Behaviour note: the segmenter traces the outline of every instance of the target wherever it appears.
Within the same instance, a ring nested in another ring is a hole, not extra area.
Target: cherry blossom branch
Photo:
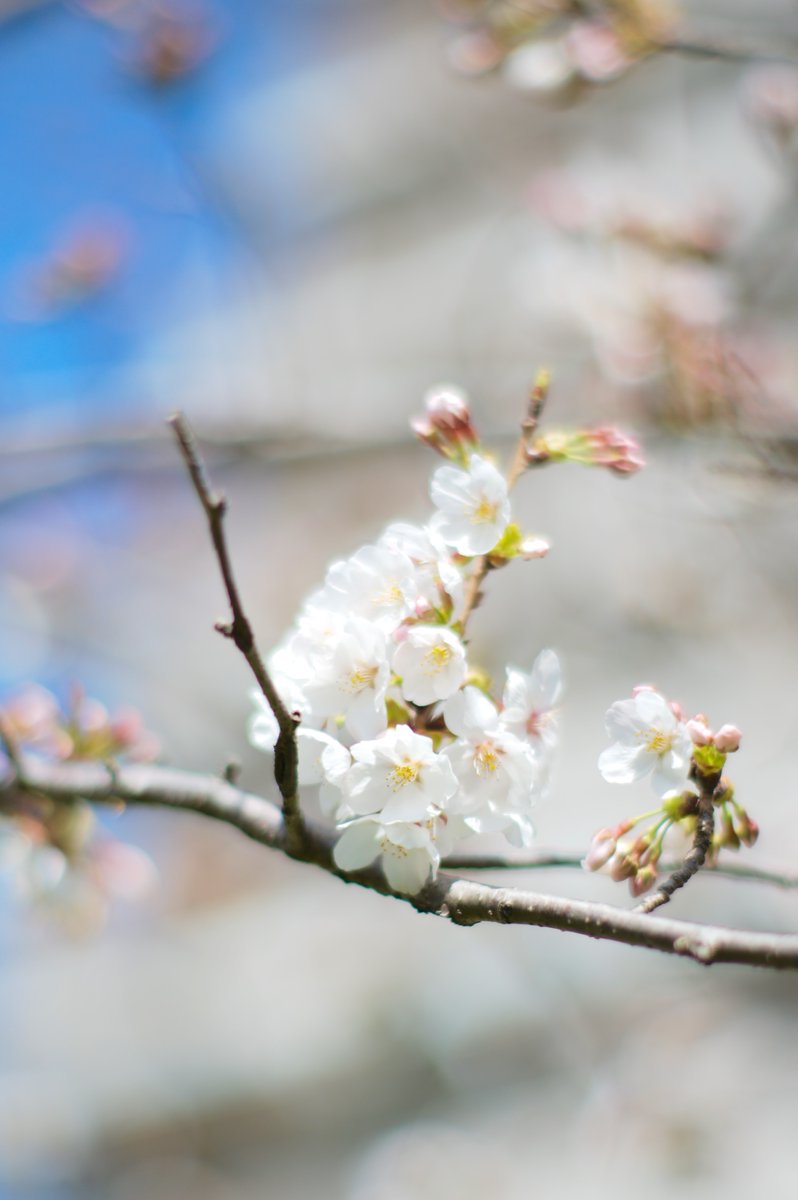
[[[282,797],[286,826],[291,836],[301,841],[302,831],[302,816],[298,800],[296,728],[299,719],[287,710],[275,687],[257,647],[251,625],[244,611],[230,561],[224,529],[226,499],[211,488],[191,430],[183,414],[177,413],[169,419],[196,493],[205,513],[232,614],[231,623],[216,623],[215,628],[224,636],[231,639],[246,660],[277,721],[279,733],[275,748],[275,778]]]
[[[792,970],[798,969],[798,935],[750,932],[680,921],[626,911],[609,905],[573,900],[479,883],[445,873],[413,898],[390,890],[377,865],[353,874],[336,868],[331,853],[337,834],[307,822],[300,843],[289,835],[284,814],[269,799],[244,791],[221,778],[151,765],[118,766],[112,771],[100,762],[48,763],[17,753],[0,777],[0,807],[13,812],[15,798],[28,792],[42,795],[57,803],[92,802],[162,807],[201,814],[235,828],[257,842],[351,882],[410,904],[418,911],[443,917],[461,926],[488,923],[527,925],[564,931],[686,957],[704,965],[723,962]]]

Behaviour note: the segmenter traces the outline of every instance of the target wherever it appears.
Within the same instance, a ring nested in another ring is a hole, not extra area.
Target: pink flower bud
[[[725,753],[735,752],[739,747],[742,735],[740,730],[735,726],[729,724],[725,724],[719,729],[714,738],[714,742],[717,749]]]
[[[587,433],[592,454],[591,461],[597,465],[605,466],[618,474],[627,475],[633,474],[645,465],[638,442],[613,427],[599,427]]]
[[[584,868],[591,871],[597,871],[607,863],[615,853],[617,846],[617,842],[611,831],[605,828],[597,832],[592,839],[588,852],[582,862]]]
[[[411,426],[416,435],[445,457],[455,457],[463,444],[474,446],[479,441],[472,423],[470,408],[465,394],[455,387],[445,386],[430,390],[425,397],[425,415],[412,419]]]
[[[686,722],[686,727],[690,735],[694,745],[701,746],[705,746],[713,743],[713,733],[701,715],[700,715]]]
[[[609,874],[617,882],[627,879],[636,874],[637,870],[636,864],[631,858],[629,854],[625,851],[617,850],[609,862]]]
[[[638,898],[653,887],[656,881],[657,873],[654,867],[649,865],[642,868],[632,877],[629,880],[629,886],[630,892],[633,897]]]

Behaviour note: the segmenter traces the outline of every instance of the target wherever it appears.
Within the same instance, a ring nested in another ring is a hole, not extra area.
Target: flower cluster
[[[380,857],[387,881],[395,890],[414,895],[423,888],[457,840],[476,833],[501,833],[515,844],[527,844],[532,835],[531,810],[546,787],[555,737],[554,709],[560,694],[560,668],[553,650],[542,651],[530,672],[509,668],[501,697],[492,698],[489,679],[470,668],[464,636],[467,619],[484,571],[518,557],[539,557],[547,548],[541,539],[527,538],[512,521],[508,482],[479,441],[465,396],[448,386],[428,394],[425,416],[414,423],[420,437],[448,460],[432,476],[430,494],[434,510],[428,525],[391,524],[376,541],[330,567],[322,587],[307,598],[293,628],[269,660],[271,675],[286,705],[302,719],[297,734],[300,786],[318,785],[321,810],[335,821],[340,834],[334,854],[339,869],[354,872]],[[279,729],[265,698],[256,692],[249,736],[257,748],[273,749]]]
[[[615,880],[628,880],[632,895],[639,896],[654,885],[666,838],[675,828],[690,836],[695,832],[699,810],[699,794],[710,794],[717,819],[709,857],[714,859],[721,848],[738,849],[742,844],[753,845],[758,835],[758,827],[736,800],[733,785],[723,773],[727,755],[738,750],[742,733],[733,725],[724,725],[714,733],[702,713],[686,721],[681,707],[646,685],[636,688],[631,699],[615,702],[607,712],[606,729],[614,743],[600,754],[598,765],[602,775],[609,782],[628,784],[649,777],[660,805],[655,809],[623,821],[613,828],[604,828],[595,833],[583,864],[589,871],[605,868]],[[650,822],[632,839],[626,835],[643,822]]]
[[[80,932],[101,922],[111,895],[137,900],[148,891],[155,878],[155,868],[146,853],[121,841],[100,828],[88,804],[77,800],[65,806],[29,792],[17,798],[13,809],[0,820],[0,869],[15,896],[50,910],[69,927]],[[63,710],[55,696],[44,688],[33,686],[7,701],[0,712],[4,735],[15,748],[61,761],[102,760],[111,766],[120,759],[147,761],[157,754],[157,742],[144,728],[139,714],[129,709],[113,715],[76,685]],[[0,753],[0,775],[7,766],[5,756]]]

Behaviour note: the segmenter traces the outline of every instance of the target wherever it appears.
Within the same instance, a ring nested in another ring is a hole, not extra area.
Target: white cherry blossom
[[[430,490],[431,498],[438,510],[431,525],[448,546],[454,547],[463,556],[473,556],[488,553],[501,538],[512,517],[506,480],[492,463],[478,455],[473,454],[467,470],[447,465],[438,469],[433,476]]]
[[[309,710],[316,722],[342,721],[350,734],[358,740],[374,736],[385,727],[385,695],[390,673],[385,632],[378,625],[354,616],[344,623],[334,644],[327,655],[317,657],[314,677],[305,685],[304,694]]]
[[[502,722],[506,728],[520,737],[527,737],[551,750],[556,742],[556,720],[555,707],[560,698],[562,690],[561,672],[558,656],[553,649],[545,649],[537,657],[530,673],[524,673],[516,668],[508,667],[503,698]]]
[[[409,627],[394,653],[393,662],[394,671],[401,677],[401,688],[404,698],[419,706],[445,699],[457,691],[465,679],[467,668],[465,650],[461,641],[449,628],[441,625],[415,625]]]
[[[370,865],[380,855],[384,874],[390,888],[405,894],[416,894],[436,875],[441,855],[436,834],[442,822],[432,819],[422,823],[402,822],[386,823],[375,817],[366,817],[352,822],[346,826],[333,851],[333,858],[339,868],[346,871],[355,871]]]
[[[444,721],[457,739],[442,751],[442,756],[449,759],[461,788],[455,800],[450,803],[450,808],[466,815],[469,825],[478,832],[521,828],[539,792],[540,763],[532,745],[505,729],[494,703],[477,688],[468,686],[450,698],[443,707]]]
[[[654,790],[659,797],[683,790],[687,785],[692,752],[692,742],[685,723],[677,718],[665,697],[650,688],[639,689],[633,698],[614,703],[606,714],[606,730],[615,743],[602,752],[598,761],[599,770],[607,782],[630,783],[651,775]]]
[[[366,545],[349,558],[332,564],[327,573],[323,587],[309,598],[307,608],[361,616],[380,624],[386,631],[391,631],[406,617],[412,614],[419,598],[419,590],[416,567],[408,555],[393,547],[388,546]]]
[[[464,590],[464,578],[461,570],[454,563],[444,541],[431,526],[421,527],[407,523],[397,522],[387,527],[379,539],[378,545],[398,550],[408,556],[417,568],[417,586],[431,608],[440,607],[440,593],[441,587],[455,608],[461,606]]]
[[[404,821],[423,821],[443,810],[457,790],[457,781],[448,760],[435,752],[431,739],[415,733],[406,725],[399,725],[385,731],[380,737],[355,744],[351,749],[353,764],[341,781],[345,803],[357,815],[379,814],[383,822]]]

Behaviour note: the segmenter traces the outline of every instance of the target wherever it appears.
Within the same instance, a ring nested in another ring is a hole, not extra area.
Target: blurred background
[[[263,646],[276,641],[331,560],[374,538],[391,518],[427,519],[426,478],[437,462],[407,431],[427,386],[449,380],[469,390],[480,429],[508,449],[536,369],[552,368],[551,424],[617,422],[643,439],[649,467],[630,482],[568,465],[533,475],[517,492],[521,523],[553,541],[550,557],[497,574],[472,626],[477,657],[495,673],[555,645],[564,663],[563,747],[552,797],[538,817],[540,846],[583,852],[594,830],[634,811],[640,799],[604,784],[595,768],[606,707],[643,680],[745,733],[733,777],[763,836],[746,861],[795,869],[794,776],[798,494],[796,475],[798,76],[795,68],[648,52],[644,28],[626,29],[542,22],[556,4],[357,0],[74,0],[0,1],[0,176],[4,182],[0,248],[0,686],[7,698],[33,679],[64,699],[77,681],[113,711],[134,705],[171,763],[213,772],[238,759],[247,787],[272,792],[268,760],[246,746],[249,676],[211,624],[225,608],[204,525],[163,423],[177,407],[186,410],[231,501],[229,532],[244,594]],[[794,1194],[798,979],[721,966],[711,971],[639,951],[531,929],[456,929],[272,855],[197,817],[135,812],[100,817],[109,833],[148,852],[159,874],[145,899],[118,898],[85,921],[24,904],[7,869],[0,884],[0,1196],[32,1200],[305,1200],[568,1196],[724,1198]],[[672,903],[672,915],[760,929],[798,929],[798,893],[701,877]],[[689,5],[702,32],[789,52],[798,41],[795,0]],[[513,880],[559,894],[630,903],[622,885],[577,872],[545,871]]]

